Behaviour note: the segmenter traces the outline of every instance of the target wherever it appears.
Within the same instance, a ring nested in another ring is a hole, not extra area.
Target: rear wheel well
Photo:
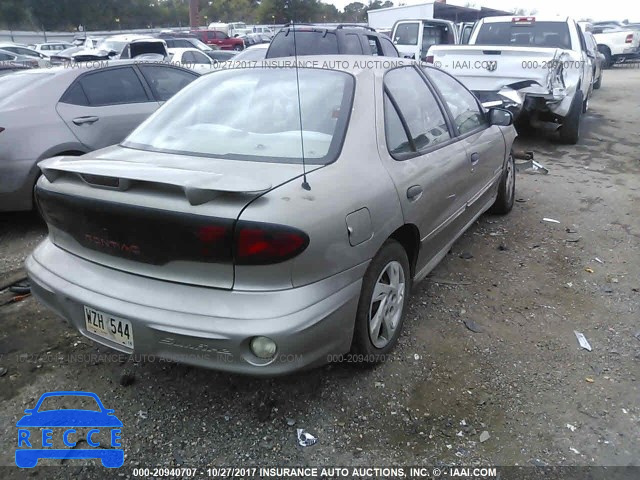
[[[391,238],[399,242],[406,251],[411,270],[411,276],[413,277],[415,273],[416,264],[418,256],[420,243],[420,237],[418,228],[412,224],[405,224],[392,233],[389,238]]]

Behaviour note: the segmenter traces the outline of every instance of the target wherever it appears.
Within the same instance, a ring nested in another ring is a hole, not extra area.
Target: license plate
[[[133,349],[134,345],[133,336],[133,329],[130,321],[84,306],[85,322],[87,330],[92,333],[98,336],[112,341],[116,343]]]

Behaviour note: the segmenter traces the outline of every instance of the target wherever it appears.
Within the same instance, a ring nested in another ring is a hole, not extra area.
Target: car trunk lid
[[[245,206],[262,194],[302,174],[301,165],[234,161],[137,151],[135,162],[130,160],[131,154],[125,155],[122,147],[110,147],[98,155],[80,158],[58,157],[43,161],[39,165],[46,180],[40,180],[37,192],[38,204],[49,227],[50,238],[57,246],[85,259],[113,268],[169,281],[231,289],[234,281],[233,240],[235,223]]]

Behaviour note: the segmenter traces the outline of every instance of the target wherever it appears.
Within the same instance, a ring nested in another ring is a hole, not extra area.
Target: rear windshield
[[[311,55],[337,54],[339,53],[337,37],[335,33],[322,30],[318,31],[304,31],[296,30],[295,35],[293,29],[281,32],[276,35],[271,43],[268,51],[267,58],[289,57],[297,54],[298,56]],[[294,36],[295,36],[295,46],[294,43]]]
[[[126,147],[152,151],[229,159],[286,163],[302,163],[302,144],[305,161],[316,164],[331,163],[337,156],[342,144],[350,111],[354,87],[353,77],[343,72],[303,68],[299,68],[299,102],[295,69],[266,67],[213,72],[183,90],[129,136],[122,145]]]
[[[475,43],[477,45],[518,46],[526,46],[547,47],[568,49],[572,48],[568,26],[566,22],[535,22],[530,24],[509,22],[497,22],[495,23],[485,23],[481,25]]]

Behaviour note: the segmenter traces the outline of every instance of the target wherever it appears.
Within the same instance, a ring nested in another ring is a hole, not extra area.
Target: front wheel
[[[233,49],[236,51],[242,51],[243,49],[244,48],[240,45],[235,45]]]
[[[364,363],[379,363],[394,347],[401,332],[407,306],[411,283],[411,276],[409,263],[406,251],[397,241],[391,239],[386,241],[369,266],[363,278],[363,283],[356,316],[353,343],[353,350],[362,356]]]
[[[504,215],[508,213],[512,210],[514,203],[515,191],[516,175],[515,164],[513,156],[510,154],[505,166],[505,167],[498,189],[498,194],[494,203],[490,209],[490,213]]]

